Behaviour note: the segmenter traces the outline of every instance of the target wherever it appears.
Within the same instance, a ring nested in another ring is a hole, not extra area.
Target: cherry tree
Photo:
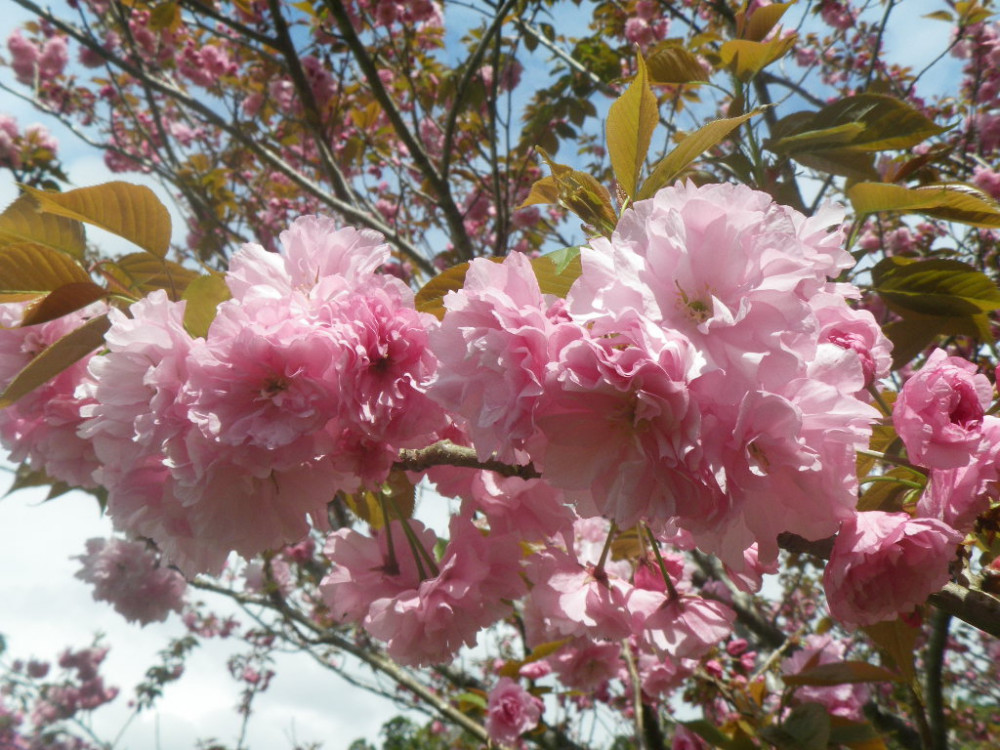
[[[887,38],[902,21],[895,4],[496,1],[474,5],[383,0],[75,2],[64,15],[18,0],[36,19],[6,39],[13,95],[25,97],[102,151],[111,170],[155,175],[175,194],[189,224],[186,243],[172,246],[170,214],[150,190],[128,182],[67,186],[52,136],[0,115],[0,162],[16,174],[22,194],[0,217],[0,439],[19,469],[16,485],[88,490],[112,518],[120,537],[88,542],[78,575],[128,620],[146,624],[179,614],[186,628],[138,692],[138,709],[151,706],[196,640],[237,633],[248,647],[229,667],[243,686],[242,716],[271,681],[270,651],[297,647],[340,676],[432,714],[426,728],[395,722],[386,735],[429,746],[590,747],[584,725],[609,721],[618,747],[942,747],[988,742],[996,717],[996,509],[1000,448],[995,388],[1000,117],[1000,30],[989,3],[947,3],[922,20],[943,41],[924,68],[888,61]],[[49,694],[23,687],[31,664],[7,669],[21,704],[2,703],[14,742],[30,748],[54,723],[30,706]],[[136,252],[112,258],[86,242],[88,224],[133,242]],[[232,600],[246,611],[245,625],[191,602],[191,589]],[[924,82],[945,63],[958,72],[950,91],[924,93]],[[355,657],[389,682],[361,680],[342,657]],[[447,530],[429,521],[432,507],[448,509]]]

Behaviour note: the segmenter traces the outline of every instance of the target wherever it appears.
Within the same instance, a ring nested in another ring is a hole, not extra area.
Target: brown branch
[[[452,195],[448,181],[433,165],[421,142],[411,132],[398,108],[381,81],[378,69],[365,44],[361,41],[341,0],[325,0],[324,4],[337,24],[343,38],[369,86],[373,95],[388,119],[396,135],[407,149],[416,169],[431,187],[447,222],[453,246],[460,256],[467,259],[474,257],[472,242],[464,226],[464,218]]]
[[[542,475],[530,464],[523,466],[511,465],[494,459],[480,460],[473,448],[456,445],[446,440],[421,449],[403,449],[399,453],[395,468],[410,471],[421,472],[436,466],[450,466],[493,471],[506,477],[517,476],[525,479],[538,478]]]
[[[293,183],[328,207],[350,220],[384,234],[402,252],[423,270],[431,269],[429,263],[417,247],[399,235],[397,231],[371,214],[331,195],[328,191],[301,173],[270,147],[261,143],[243,131],[237,124],[228,122],[212,110],[208,105],[189,95],[171,82],[158,78],[115,55],[79,29],[30,0],[14,0],[18,5],[34,14],[90,50],[119,70],[147,83],[152,89],[171,99],[227,134],[266,164],[287,177]]]

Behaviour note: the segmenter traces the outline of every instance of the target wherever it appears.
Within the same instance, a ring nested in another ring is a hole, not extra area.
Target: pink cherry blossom
[[[316,299],[330,299],[339,292],[363,283],[375,269],[389,258],[390,251],[381,234],[368,230],[358,230],[351,227],[338,228],[333,219],[319,216],[306,216],[297,219],[279,236],[284,252],[279,255],[268,253],[261,245],[247,244],[230,260],[226,281],[236,299],[241,300],[247,295],[286,298],[293,290]]]
[[[26,85],[34,85],[38,61],[41,53],[36,45],[22,36],[19,29],[15,29],[7,39],[7,46],[12,58],[11,66],[19,83]]]
[[[524,541],[537,541],[560,535],[572,539],[572,531],[575,515],[572,510],[564,501],[563,494],[541,479],[524,480],[518,477],[502,477],[492,472],[480,472],[472,479],[471,492],[477,507],[483,511],[489,521],[491,530],[497,533],[515,532]]]
[[[628,316],[606,326],[597,322],[588,335],[563,346],[553,370],[553,384],[536,420],[546,440],[542,461],[547,482],[571,493],[585,493],[600,513],[628,528],[642,518],[666,520],[677,513],[678,503],[693,503],[712,490],[711,480],[701,459],[700,414],[688,386],[704,363],[687,338],[660,328],[637,316]]]
[[[621,668],[621,646],[614,642],[594,641],[588,638],[579,638],[561,648],[551,660],[552,668],[558,675],[561,682],[568,687],[580,690],[593,690],[603,683],[615,677]]]
[[[321,318],[333,328],[341,347],[336,364],[339,377],[340,416],[343,424],[350,425],[370,441],[390,443],[395,448],[417,447],[433,441],[434,437],[447,423],[443,410],[426,394],[438,368],[438,360],[429,348],[428,332],[436,322],[432,316],[414,311],[412,296],[396,278],[380,277],[360,287],[320,312]]]
[[[838,620],[849,625],[868,625],[909,613],[949,581],[949,565],[955,555],[955,547],[962,535],[938,519],[911,519],[906,513],[860,512],[843,524],[835,542],[823,579],[831,614]]]
[[[963,534],[972,531],[977,517],[988,509],[992,501],[1000,496],[1000,418],[985,415],[982,424],[983,440],[967,465],[950,469],[934,469],[930,471],[929,483],[917,503],[916,512],[919,517],[938,518]]]
[[[516,744],[521,736],[538,725],[544,706],[539,698],[530,694],[518,684],[508,677],[502,677],[490,692],[488,700],[486,726],[491,740],[500,745],[507,746]]]
[[[720,602],[707,599],[694,594],[687,594],[668,598],[653,612],[645,613],[640,617],[643,639],[655,652],[676,660],[701,658],[713,647],[729,636],[736,615],[734,611]]]
[[[907,450],[910,459],[916,464],[930,468],[956,468],[968,464],[982,440],[982,421],[993,395],[993,387],[984,375],[976,373],[976,366],[960,357],[949,357],[944,350],[937,349],[930,356],[918,372],[905,383],[897,399],[893,414],[894,425]]]
[[[232,300],[222,304],[210,330],[208,345],[194,348],[188,358],[188,371],[184,394],[188,403],[187,419],[203,433],[205,450],[217,451],[217,443],[242,449],[229,454],[232,460],[252,465],[264,462],[272,468],[289,468],[329,451],[333,441],[322,431],[339,410],[337,366],[340,353],[339,343],[333,333],[305,317],[297,316],[283,301],[269,301],[247,306]]]
[[[426,563],[418,560],[419,551],[408,542],[400,521],[393,521],[387,528],[367,537],[352,529],[341,529],[329,535],[323,552],[335,566],[320,583],[323,598],[336,620],[359,622],[366,617],[372,603],[380,599],[392,598],[404,592],[418,587],[421,580],[420,570]],[[409,523],[415,541],[425,553],[433,549],[436,539],[435,533],[412,519]],[[394,556],[389,555],[389,535],[393,538]]]
[[[388,654],[401,663],[413,665],[439,663],[451,658],[462,645],[474,646],[479,631],[510,612],[509,601],[523,595],[524,583],[520,576],[520,556],[517,538],[511,535],[484,535],[466,515],[455,515],[450,522],[451,537],[440,562],[433,562],[433,536],[422,538],[423,526],[415,521],[408,521],[421,545],[413,549],[398,525],[392,524],[399,568],[386,567],[387,539],[382,551],[348,533],[338,532],[328,550],[334,562],[344,562],[342,572],[333,571],[323,582],[324,597],[333,610],[348,618],[356,618],[365,610],[363,625],[372,635],[386,643]],[[355,564],[359,555],[373,562],[380,560],[373,568]]]
[[[86,366],[92,355],[87,355],[45,383],[26,394],[10,407],[0,410],[0,443],[9,453],[9,459],[14,462],[27,461],[33,469],[43,471],[53,480],[64,482],[72,486],[91,488],[97,486],[93,475],[100,465],[93,444],[77,436],[77,431],[83,421],[81,409],[91,402],[87,386],[90,382]],[[107,308],[102,302],[48,322],[27,326],[18,326],[25,307],[20,303],[0,305],[0,390],[4,389],[42,351],[89,320],[105,312]]]
[[[448,311],[439,329],[431,333],[431,344],[442,365],[429,394],[445,407],[465,418],[470,436],[482,460],[495,453],[499,460],[525,463],[524,445],[536,433],[535,419],[545,386],[547,368],[555,356],[560,336],[578,336],[561,311],[561,305],[544,299],[528,259],[519,253],[513,253],[499,264],[481,258],[470,262],[463,290],[448,293],[443,301]]]
[[[78,557],[83,567],[75,576],[93,585],[93,599],[108,601],[127,621],[145,624],[164,621],[170,611],[181,612],[187,582],[179,573],[159,564],[157,557],[146,543],[113,539],[89,539],[86,544],[87,554]]]

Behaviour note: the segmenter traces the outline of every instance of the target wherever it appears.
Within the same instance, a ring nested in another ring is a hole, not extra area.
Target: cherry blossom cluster
[[[107,354],[91,361],[89,394],[96,402],[83,408],[82,437],[92,444],[102,465],[96,476],[109,493],[108,509],[123,529],[155,540],[174,564],[187,572],[220,570],[230,549],[250,558],[262,551],[300,540],[310,528],[307,518],[322,527],[334,493],[377,485],[387,477],[399,448],[426,446],[447,423],[443,410],[423,393],[438,364],[427,347],[427,316],[413,310],[413,294],[398,278],[372,272],[390,256],[380,236],[348,228],[337,230],[330,220],[306,217],[281,236],[286,252],[280,256],[250,244],[232,258],[226,279],[233,298],[221,305],[206,338],[192,338],[183,327],[184,304],[157,292],[132,306],[129,317],[112,309]]]
[[[0,114],[0,166],[16,171],[44,167],[55,161],[58,149],[58,142],[43,125],[33,124],[21,129],[16,119],[8,115]]]
[[[146,543],[112,539],[89,539],[86,545],[86,554],[79,557],[83,567],[76,576],[93,585],[93,599],[108,601],[128,621],[144,624],[165,620],[170,611],[181,612],[187,582],[177,571],[160,565],[154,551]]]
[[[914,513],[858,512],[857,453],[867,448],[878,412],[868,394],[890,369],[889,345],[871,314],[848,304],[856,289],[830,280],[854,263],[843,247],[842,211],[827,205],[808,218],[744,186],[678,184],[626,209],[610,238],[594,238],[579,252],[582,271],[564,300],[544,293],[526,255],[470,262],[462,287],[445,295],[443,320],[415,309],[414,294],[393,272],[384,238],[313,216],[297,219],[280,237],[280,254],[249,243],[233,256],[224,280],[232,297],[219,305],[206,337],[193,337],[185,327],[185,304],[156,291],[124,312],[111,308],[106,350],[75,366],[0,416],[0,437],[54,479],[107,489],[108,510],[120,531],[152,541],[183,573],[219,572],[231,550],[249,559],[328,529],[327,508],[336,495],[376,493],[390,522],[363,532],[345,527],[328,534],[324,551],[332,566],[319,591],[329,621],[359,623],[400,663],[422,665],[447,661],[489,626],[517,612],[530,647],[559,643],[549,656],[518,667],[525,680],[554,673],[568,687],[604,695],[637,673],[646,696],[665,696],[730,636],[735,617],[727,590],[699,591],[682,551],[696,548],[721,558],[735,588],[754,591],[775,567],[781,533],[817,540],[839,534],[824,579],[833,615],[846,623],[868,624],[909,612],[947,582],[955,547],[990,501],[997,476],[997,419],[986,415],[993,387],[969,362],[937,352],[905,384],[895,406],[895,425],[912,463],[927,470],[930,482]],[[179,608],[184,580],[159,565],[143,543],[91,541],[80,576],[128,617],[146,623]],[[400,453],[469,448],[480,460],[507,467],[499,474],[442,459],[419,475],[460,503],[443,538],[395,505],[389,477],[408,468]],[[53,322],[9,330],[0,341],[0,384],[8,381],[44,346],[105,308],[100,304]],[[507,681],[490,698],[490,726],[500,742],[534,726],[537,706]],[[264,582],[260,567],[246,570],[250,588],[290,591],[287,565],[276,557]],[[611,542],[625,530],[634,535],[634,553],[610,555]],[[852,693],[815,697],[853,713],[860,698]],[[13,327],[22,305],[0,308]],[[735,640],[731,658],[753,660]]]
[[[28,661],[16,660],[9,666],[9,673],[15,678],[6,680],[0,691],[0,746],[6,750],[98,750],[98,745],[74,732],[73,723],[85,721],[90,712],[114,700],[119,689],[106,686],[99,672],[108,648],[94,646],[77,650],[65,650],[58,658],[59,673],[54,675],[50,662],[33,659]]]

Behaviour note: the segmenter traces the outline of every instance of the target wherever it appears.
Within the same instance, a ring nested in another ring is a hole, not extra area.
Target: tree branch
[[[538,478],[542,475],[530,464],[523,466],[514,466],[491,458],[481,462],[473,448],[456,445],[446,440],[421,449],[404,449],[400,451],[394,467],[402,470],[420,472],[436,466],[450,466],[493,471],[506,477],[517,476],[525,479]]]
[[[270,148],[245,134],[237,125],[227,122],[204,103],[190,96],[172,83],[155,77],[113,54],[74,26],[41,7],[31,0],[13,0],[21,7],[33,13],[101,57],[111,65],[139,80],[143,80],[154,90],[170,98],[224,132],[270,166],[325,205],[349,219],[383,234],[426,273],[433,274],[434,268],[418,249],[396,231],[371,214],[333,196],[325,189],[301,173]]]
[[[403,119],[402,115],[382,83],[378,69],[364,44],[358,36],[342,2],[338,0],[324,0],[325,7],[329,10],[376,100],[382,108],[396,135],[407,149],[415,167],[433,189],[450,231],[450,238],[457,252],[466,260],[475,257],[471,240],[464,227],[464,217],[454,201],[448,181],[433,165],[421,142],[415,137]]]

